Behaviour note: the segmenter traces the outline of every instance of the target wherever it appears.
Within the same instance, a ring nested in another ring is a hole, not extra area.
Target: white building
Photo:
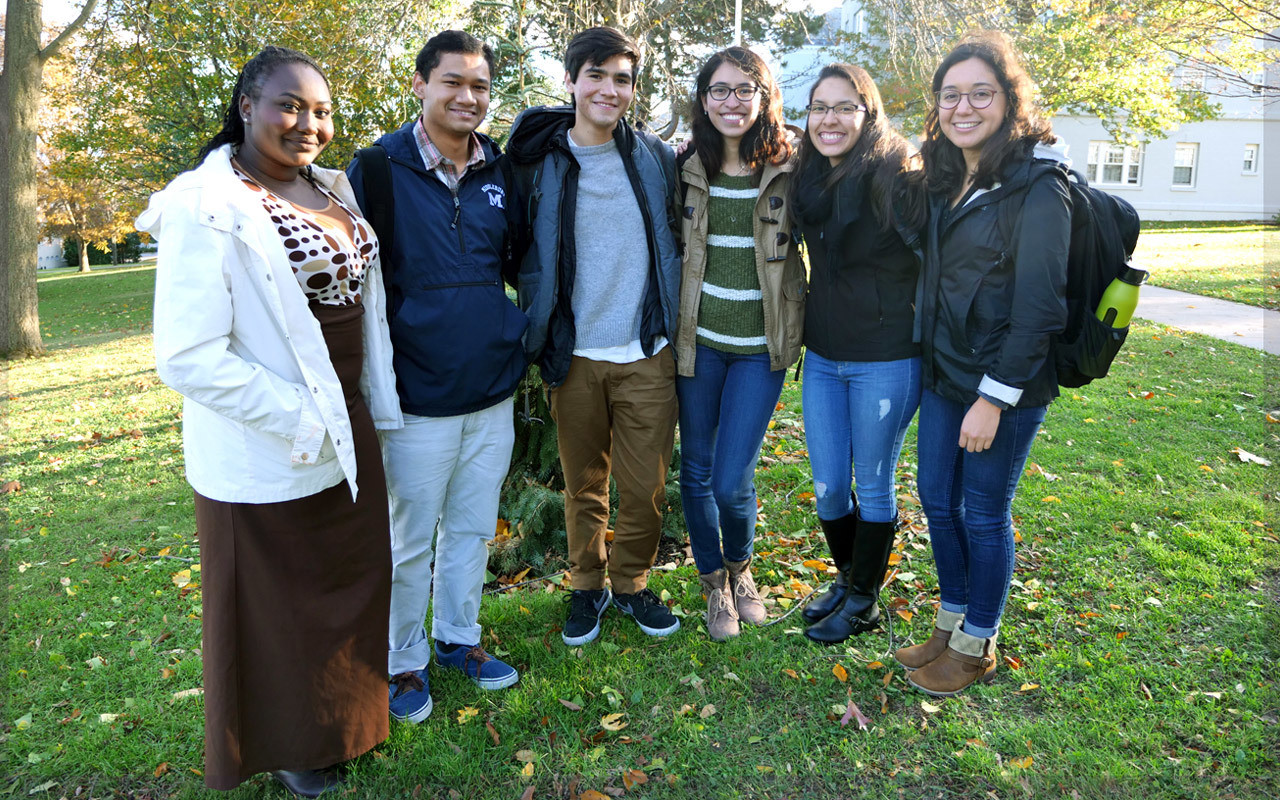
[[[39,270],[58,268],[66,266],[63,250],[63,240],[58,238],[40,240],[38,251],[38,259],[37,266]]]
[[[1272,220],[1280,213],[1280,157],[1271,157],[1267,167],[1268,152],[1280,145],[1280,99],[1242,87],[1233,87],[1196,69],[1180,68],[1177,77],[1183,86],[1209,92],[1223,107],[1219,119],[1189,124],[1166,133],[1166,137],[1137,147],[1115,143],[1097,118],[1060,114],[1053,118],[1054,131],[1067,142],[1074,167],[1086,175],[1090,182],[1129,201],[1144,220]],[[803,48],[782,57],[776,73],[782,86],[789,119],[803,124],[797,113],[807,102],[807,93],[820,68],[832,58],[829,52],[835,31],[867,33],[863,4],[857,0],[847,0],[826,16],[826,24]],[[1280,83],[1280,65],[1272,64],[1265,83],[1274,86]]]

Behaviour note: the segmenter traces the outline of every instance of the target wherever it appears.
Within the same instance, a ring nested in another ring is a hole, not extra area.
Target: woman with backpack
[[[711,639],[721,640],[738,634],[740,621],[760,625],[767,617],[750,570],[757,513],[754,473],[763,438],[779,397],[787,369],[799,357],[806,278],[785,205],[793,151],[783,122],[781,92],[763,59],[744,47],[730,47],[711,56],[696,77],[692,144],[680,157],[684,204],[682,226],[684,250],[676,344],[681,454],[681,495],[694,558],[707,601],[706,626]]]
[[[340,789],[343,781],[335,766],[366,752],[388,736],[387,631],[391,582],[388,500],[376,429],[401,425],[375,234],[358,212],[350,185],[342,172],[312,167],[334,132],[330,86],[315,60],[295,50],[267,46],[243,66],[226,107],[222,128],[200,151],[197,165],[154,195],[137,225],[158,238],[154,338],[158,375],[183,397],[185,462],[201,549],[206,786],[228,791],[258,772],[268,771],[294,795],[310,797]]]
[[[809,255],[811,288],[805,304],[803,411],[818,516],[839,574],[831,586],[804,609],[810,639],[832,644],[876,627],[880,618],[878,597],[896,530],[896,466],[907,428],[915,413],[920,397],[920,352],[912,337],[919,258],[907,241],[917,242],[925,207],[919,161],[904,138],[891,127],[876,86],[864,69],[846,63],[823,67],[810,91],[807,122],[792,190],[791,212],[801,232]]]
[[[932,636],[922,644],[898,650],[894,657],[910,671],[909,683],[932,696],[952,696],[975,682],[995,679],[997,633],[1014,566],[1014,536],[1010,504],[1047,406],[1058,393],[1050,342],[1067,320],[1066,285],[1071,209],[1062,154],[1050,146],[1056,139],[1035,105],[1035,88],[1003,33],[983,32],[966,38],[944,58],[932,77],[934,105],[926,117],[922,151],[931,204],[919,305],[924,384],[919,423],[919,494],[928,522],[942,599]]]

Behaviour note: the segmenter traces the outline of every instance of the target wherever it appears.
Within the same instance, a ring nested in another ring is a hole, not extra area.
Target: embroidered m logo
[[[487,194],[491,207],[505,208],[505,190],[500,186],[493,184],[486,184],[481,189]]]

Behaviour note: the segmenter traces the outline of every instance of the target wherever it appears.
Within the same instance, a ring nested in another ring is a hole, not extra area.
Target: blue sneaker
[[[460,670],[479,687],[486,690],[495,690],[509,687],[518,681],[519,675],[516,669],[501,660],[490,655],[479,645],[451,645],[435,641],[436,662],[439,666]]]
[[[433,702],[429,692],[427,669],[423,669],[397,674],[390,679],[389,692],[389,713],[394,719],[415,723],[420,723],[429,717],[433,709]]]

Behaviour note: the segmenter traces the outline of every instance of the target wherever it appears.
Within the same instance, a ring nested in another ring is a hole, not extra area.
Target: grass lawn
[[[1280,227],[1255,223],[1206,222],[1150,222],[1144,224],[1134,257],[1134,264],[1151,272],[1150,284],[1273,309],[1280,309]]]
[[[394,725],[389,740],[353,764],[353,798],[471,798],[773,798],[888,797],[1273,798],[1280,794],[1280,705],[1275,666],[1280,657],[1274,469],[1242,458],[1245,452],[1277,461],[1276,357],[1139,322],[1110,378],[1063,396],[1051,409],[1014,508],[1021,544],[1002,637],[999,679],[956,699],[934,701],[908,689],[890,648],[929,636],[937,590],[927,534],[916,500],[914,434],[903,457],[901,501],[911,523],[898,541],[896,572],[882,595],[892,626],[830,649],[806,641],[796,614],[722,645],[709,642],[699,622],[701,603],[693,568],[681,562],[656,573],[653,585],[684,614],[684,629],[666,641],[652,641],[612,610],[596,643],[571,650],[558,640],[565,592],[552,580],[484,599],[485,645],[523,670],[517,687],[486,694],[459,677],[432,672],[435,713],[422,726]],[[41,304],[51,353],[9,366],[6,417],[5,494],[3,708],[0,729],[0,794],[12,797],[203,798],[199,548],[182,467],[179,398],[156,381],[146,323],[151,270],[41,282]],[[762,507],[756,572],[777,618],[827,576],[809,482],[797,384],[788,383],[758,478]],[[261,776],[225,798],[285,797]]]

